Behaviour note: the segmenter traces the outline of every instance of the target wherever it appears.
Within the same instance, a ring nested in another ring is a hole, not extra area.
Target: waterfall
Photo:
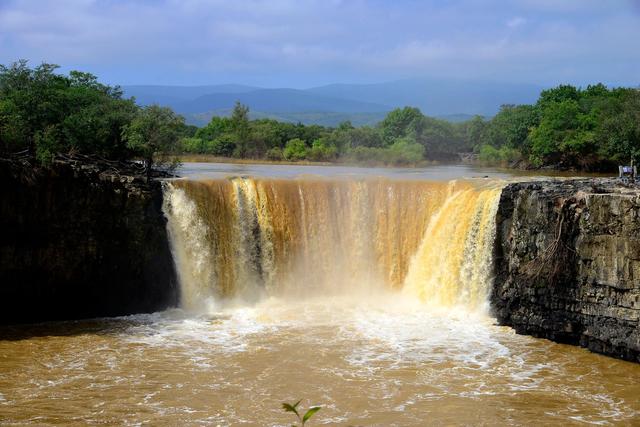
[[[193,180],[177,180],[165,183],[163,209],[168,220],[168,231],[181,286],[181,303],[186,310],[206,310],[230,299],[254,301],[266,295],[285,296],[323,295],[395,289],[440,306],[464,305],[476,309],[483,309],[491,280],[493,239],[495,234],[495,216],[501,189],[496,186],[483,186],[467,181],[437,182],[389,180],[384,178],[356,180],[330,179],[297,179],[293,180],[235,178],[203,181]]]

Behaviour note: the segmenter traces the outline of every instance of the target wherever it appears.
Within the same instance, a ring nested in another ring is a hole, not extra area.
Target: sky
[[[333,83],[370,83],[412,78],[528,83],[548,86],[560,83],[583,85],[594,82],[636,86],[640,84],[640,0],[424,0],[101,0],[0,0],[0,63],[7,64],[19,59],[28,59],[33,66],[42,62],[59,64],[63,72],[73,69],[91,72],[108,84],[158,84],[191,85],[235,83],[269,87],[305,88]]]

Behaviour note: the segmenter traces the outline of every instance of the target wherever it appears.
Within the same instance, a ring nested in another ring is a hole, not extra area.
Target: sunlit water
[[[228,226],[236,232],[226,235],[228,251],[244,261],[225,270],[228,256],[202,257],[203,263],[187,262],[180,271],[189,270],[191,283],[182,292],[212,298],[211,304],[153,314],[120,318],[0,328],[0,424],[149,425],[289,425],[296,420],[281,410],[281,403],[303,399],[302,406],[322,405],[310,424],[363,425],[631,425],[640,423],[640,365],[597,355],[579,348],[514,334],[509,328],[496,326],[485,306],[486,286],[461,300],[451,293],[467,292],[464,277],[480,280],[486,272],[488,248],[466,242],[490,235],[490,219],[496,198],[495,185],[480,185],[481,193],[471,191],[468,186],[420,183],[407,187],[380,187],[388,182],[368,183],[367,197],[355,204],[316,203],[314,210],[295,214],[293,201],[283,197],[295,188],[303,202],[313,195],[307,187],[332,189],[326,194],[352,194],[351,183],[305,181],[304,185],[258,180],[255,187],[266,186],[281,203],[269,207],[268,221],[247,215],[247,200],[260,205],[247,191],[254,181],[235,181],[222,185],[211,181],[199,194],[220,194],[215,212],[227,212]],[[349,219],[327,223],[319,213],[338,209],[362,212],[380,203],[382,195],[396,201],[398,194],[417,203],[411,213],[424,215],[429,221],[401,221],[409,212],[377,213],[376,225],[386,218],[397,218],[378,235],[369,251],[362,248],[371,229],[354,227]],[[242,265],[264,262],[241,247],[264,238],[242,234],[244,223],[269,229],[275,246],[270,287],[281,292],[264,292],[250,302],[236,289],[246,290]],[[392,245],[398,235],[416,251],[410,262],[384,258],[378,267],[399,283],[394,286],[356,286],[368,269],[367,258],[401,249]],[[313,275],[327,275],[320,280],[292,267],[279,252],[290,253],[294,239],[315,259],[328,257],[334,265],[344,253],[352,254],[353,268],[338,272],[325,270],[327,266],[304,264]],[[338,232],[348,228],[354,238],[342,241],[341,251],[331,252],[331,239],[319,240],[312,246],[303,230]],[[205,226],[218,222],[214,217],[198,220],[209,208],[207,196],[198,201],[199,211],[181,209],[171,214]],[[440,194],[442,208],[419,211],[416,194]],[[182,253],[194,257],[192,227],[186,226],[180,244],[191,249]],[[282,220],[283,212],[308,220],[299,228],[289,228]],[[215,275],[226,270],[225,299]],[[289,231],[288,238],[274,239],[280,226]],[[275,176],[288,179],[299,175],[288,169]],[[340,175],[346,177],[363,176],[360,169]],[[311,282],[321,287],[304,293]],[[437,270],[439,279],[434,281],[428,272]],[[244,175],[217,170],[211,174]],[[230,215],[240,205],[242,216]],[[225,194],[245,194],[237,200]],[[284,289],[279,277],[289,279]],[[389,173],[385,177],[407,180]],[[181,207],[191,205],[180,198]]]

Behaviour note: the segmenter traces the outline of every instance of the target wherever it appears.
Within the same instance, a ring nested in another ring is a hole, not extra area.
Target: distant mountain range
[[[474,115],[493,116],[502,104],[534,103],[543,87],[534,85],[521,84],[411,79],[375,84],[335,84],[302,90],[284,88],[268,89],[234,84],[201,86],[168,86],[148,85],[124,86],[125,95],[134,97],[142,106],[154,103],[168,106],[186,117],[188,124],[205,125],[212,116],[228,115],[237,100],[250,107],[251,118],[270,118],[285,121],[334,126],[348,119],[355,125],[371,125],[377,123],[392,109],[405,106],[419,107],[424,114],[452,121],[460,121],[470,118]]]

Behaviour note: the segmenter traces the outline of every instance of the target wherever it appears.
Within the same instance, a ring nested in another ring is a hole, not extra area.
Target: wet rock
[[[161,211],[162,197],[161,182],[155,181],[147,182],[144,176],[113,168],[106,168],[89,162],[57,161],[49,168],[34,167],[26,161],[0,160],[0,301],[0,323],[8,323],[121,315],[160,310],[177,303],[178,295],[175,272],[166,234],[165,219]]]
[[[496,259],[495,265],[496,275],[491,300],[494,313],[500,323],[514,327],[517,332],[583,346],[597,352],[633,361],[640,362],[640,189],[622,186],[612,179],[592,179],[509,184],[503,191],[497,218]]]

